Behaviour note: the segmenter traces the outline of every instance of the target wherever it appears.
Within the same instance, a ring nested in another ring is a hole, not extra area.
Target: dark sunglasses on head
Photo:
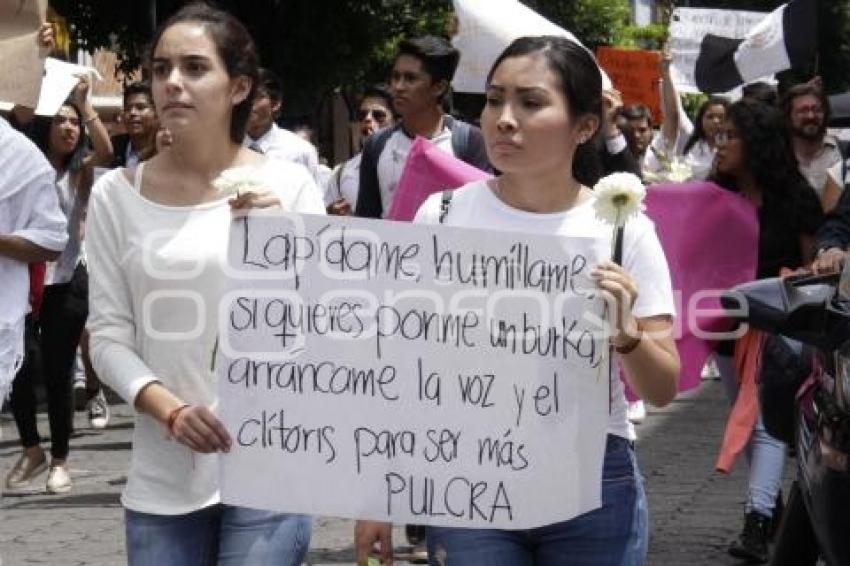
[[[363,121],[371,114],[376,121],[381,122],[387,118],[388,114],[384,110],[378,109],[359,109],[357,115],[358,121]]]

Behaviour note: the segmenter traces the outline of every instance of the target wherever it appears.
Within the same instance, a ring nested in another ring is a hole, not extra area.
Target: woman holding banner
[[[472,183],[456,190],[441,219],[441,195],[433,195],[418,211],[415,221],[513,231],[598,238],[608,246],[611,227],[594,217],[592,185],[597,181],[586,173],[595,169],[589,160],[596,159],[595,142],[602,119],[602,81],[597,65],[587,50],[562,37],[520,37],[500,55],[487,78],[487,101],[481,119],[488,155],[495,168],[503,173],[497,179]],[[609,419],[601,489],[602,507],[575,518],[539,528],[519,531],[434,527],[427,529],[431,564],[498,565],[550,565],[643,564],[646,558],[648,531],[646,500],[633,449],[634,431],[627,419],[627,406],[622,383],[616,374],[612,380],[613,403]],[[649,402],[662,407],[675,397],[680,363],[670,332],[674,307],[666,261],[651,222],[642,214],[626,224],[623,267],[607,260],[594,268],[593,279],[620,311],[611,340],[633,389]],[[358,562],[363,565],[378,540],[383,561],[391,558],[390,526],[361,520],[356,529]]]
[[[114,170],[99,180],[92,193],[87,243],[91,278],[91,360],[100,377],[137,410],[131,466],[124,494],[128,564],[268,564],[301,565],[312,529],[309,517],[240,508],[219,503],[218,453],[229,451],[232,439],[214,412],[217,402],[215,374],[211,367],[216,341],[218,308],[221,301],[232,210],[260,206],[281,206],[286,210],[322,214],[325,210],[312,179],[303,168],[265,157],[241,146],[255,90],[258,56],[248,32],[234,17],[202,4],[192,4],[180,10],[155,34],[151,50],[152,94],[162,124],[172,134],[170,146],[134,169]],[[255,185],[268,186],[269,192],[226,192],[216,180],[226,171],[238,166]]]

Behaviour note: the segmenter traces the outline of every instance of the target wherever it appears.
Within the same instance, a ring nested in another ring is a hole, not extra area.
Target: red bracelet
[[[619,346],[614,347],[615,352],[621,355],[626,355],[632,352],[639,346],[642,341],[642,334],[640,334],[636,337],[632,337],[631,342],[625,345]]]
[[[622,355],[627,355],[636,349],[642,341],[643,337],[643,327],[638,320],[636,326],[637,336],[630,336],[630,341],[624,345],[614,346],[614,351]]]
[[[191,405],[184,403],[172,410],[169,414],[167,418],[166,425],[170,439],[175,436],[174,432],[174,428],[177,418],[182,411]]]

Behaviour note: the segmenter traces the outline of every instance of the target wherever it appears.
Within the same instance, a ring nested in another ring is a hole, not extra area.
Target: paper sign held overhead
[[[597,51],[597,56],[600,66],[609,74],[615,88],[621,93],[624,105],[637,104],[643,104],[649,107],[653,114],[654,125],[658,125],[662,116],[660,100],[660,88],[659,81],[661,77],[659,69],[660,53],[656,51],[652,51],[606,47],[600,47]]]
[[[46,116],[52,116],[56,114],[63,103],[68,97],[74,88],[79,82],[79,75],[88,74],[94,79],[102,80],[101,76],[95,69],[86,66],[69,63],[52,58],[47,58],[45,65],[45,75],[37,107],[35,111],[37,115]]]

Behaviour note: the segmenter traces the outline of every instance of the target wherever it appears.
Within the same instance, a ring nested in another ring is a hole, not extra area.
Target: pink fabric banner
[[[668,262],[677,303],[677,347],[683,363],[679,389],[683,392],[699,385],[702,367],[716,344],[702,338],[699,331],[717,332],[729,329],[731,323],[723,314],[717,293],[702,293],[711,290],[726,290],[740,283],[753,280],[755,276],[758,250],[758,226],[756,210],[747,200],[708,181],[694,183],[653,185],[648,189],[646,201],[647,215],[653,220]],[[454,189],[472,181],[488,178],[487,174],[440,150],[424,138],[417,138],[410,151],[388,219],[411,221],[418,208],[430,194],[447,189]]]
[[[489,178],[491,175],[472,166],[439,149],[429,141],[418,136],[414,141],[409,152],[402,175],[399,181],[390,211],[387,218],[392,220],[409,221],[413,219],[419,207],[430,194],[448,189],[454,189],[473,181]]]
[[[758,250],[758,223],[756,208],[740,196],[709,182],[693,182],[681,184],[661,184],[648,187],[646,202],[646,214],[655,222],[656,230],[668,261],[676,300],[680,302],[677,323],[678,334],[677,344],[682,366],[679,390],[686,391],[699,385],[702,366],[716,345],[695,334],[728,330],[732,324],[723,313],[717,292],[703,293],[712,290],[722,291],[755,278]]]

